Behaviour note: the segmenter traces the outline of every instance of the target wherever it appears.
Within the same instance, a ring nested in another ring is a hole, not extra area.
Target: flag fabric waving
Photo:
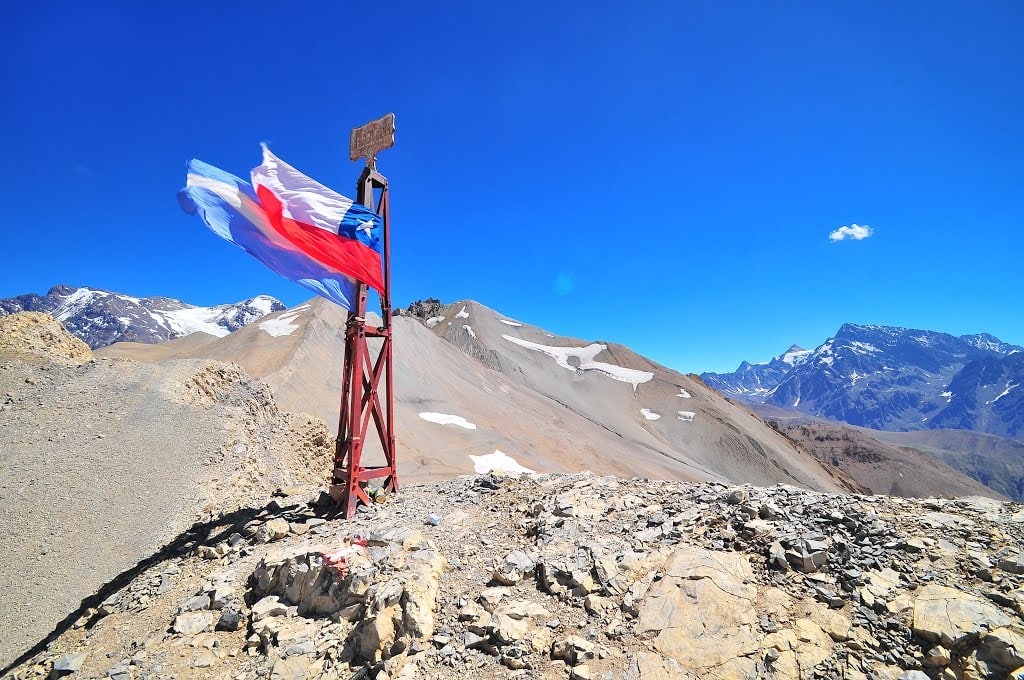
[[[186,187],[178,195],[181,206],[188,214],[198,214],[212,231],[222,238],[240,247],[275,272],[307,288],[347,310],[354,309],[357,283],[354,278],[320,263],[303,253],[274,229],[252,186],[237,177],[197,160],[188,162]]]
[[[382,222],[377,214],[318,183],[277,158],[264,145],[263,163],[252,171],[253,186],[235,176],[197,160],[188,162],[186,188],[179,193],[179,201],[186,212],[199,215],[213,232],[246,251],[274,271],[304,286],[348,310],[352,310],[359,280],[382,292],[381,245]]]
[[[348,274],[382,292],[384,287],[381,260],[381,219],[376,213],[306,176],[278,158],[263,144],[263,163],[252,171],[252,179],[258,196],[275,230],[300,250],[318,261]]]

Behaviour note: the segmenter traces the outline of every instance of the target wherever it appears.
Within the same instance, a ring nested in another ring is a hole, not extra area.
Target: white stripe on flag
[[[263,163],[252,170],[252,181],[255,186],[261,186],[273,192],[282,203],[283,215],[300,223],[312,226],[337,234],[343,218],[353,204],[352,200],[332,190],[300,172],[274,155],[264,143],[263,148]]]

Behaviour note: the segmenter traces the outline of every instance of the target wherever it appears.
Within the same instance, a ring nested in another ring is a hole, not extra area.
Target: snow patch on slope
[[[592,370],[599,372],[615,380],[630,383],[635,391],[638,385],[650,381],[653,377],[653,373],[618,366],[593,360],[597,354],[606,349],[606,345],[594,343],[585,347],[565,347],[549,346],[524,340],[506,335],[501,335],[504,339],[531,350],[543,353],[553,358],[559,366],[574,372]],[[570,356],[578,360],[578,366],[574,366],[569,363]]]
[[[685,422],[692,422],[695,416],[695,412],[685,411],[678,411],[678,419]]]
[[[471,337],[476,338],[476,334],[473,328],[469,325],[463,325],[463,328]]]
[[[1002,398],[1007,395],[1010,391],[1019,385],[1015,383],[1008,383],[1005,390],[1000,394],[990,401],[985,401],[986,405],[991,404],[997,402]]]
[[[291,335],[291,333],[299,328],[298,324],[292,323],[300,316],[299,311],[300,307],[282,314],[276,318],[263,321],[259,323],[259,327],[272,337],[279,337]]]
[[[500,319],[499,321],[504,324],[515,327],[521,327],[523,324],[513,321],[504,319]]]
[[[177,310],[160,311],[160,316],[167,320],[167,325],[174,331],[182,335],[187,335],[197,332],[202,332],[222,338],[230,333],[228,329],[217,324],[215,320],[220,318],[222,310],[215,308],[193,307]],[[153,318],[159,321],[159,317],[153,314]]]
[[[474,469],[477,474],[484,474],[493,471],[536,474],[536,472],[519,464],[514,458],[496,449],[493,453],[481,456],[469,455],[474,464]]]
[[[454,415],[430,412],[422,412],[418,414],[421,419],[438,424],[445,425],[455,425],[464,429],[473,430],[477,429],[476,425],[468,421],[463,417]]]
[[[469,314],[466,310],[466,306],[463,306],[461,309],[455,316],[456,319],[463,318],[469,318]]]
[[[661,418],[661,415],[650,410],[651,409],[644,408],[639,411],[647,420],[657,420]]]

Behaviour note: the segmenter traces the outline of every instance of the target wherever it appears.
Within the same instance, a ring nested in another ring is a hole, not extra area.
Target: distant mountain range
[[[795,347],[761,365],[743,362],[733,374],[703,373],[701,379],[727,396],[880,430],[965,429],[1019,439],[1024,436],[1024,349],[987,334],[955,336],[945,333],[885,326],[844,324],[833,337],[809,352]]]
[[[240,302],[206,307],[195,306],[173,298],[161,297],[140,298],[92,288],[59,285],[52,288],[43,296],[31,293],[0,300],[0,316],[26,311],[44,312],[60,320],[67,330],[84,341],[94,349],[122,341],[156,343],[200,332],[222,337],[271,313],[284,310],[285,306],[273,297],[261,295]]]

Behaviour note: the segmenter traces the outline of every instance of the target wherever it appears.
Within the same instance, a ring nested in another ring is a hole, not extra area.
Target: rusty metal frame
[[[358,503],[369,504],[371,500],[366,490],[368,480],[382,479],[381,486],[386,493],[397,492],[398,484],[394,419],[392,321],[390,289],[390,222],[388,180],[376,171],[375,157],[370,156],[357,184],[357,201],[377,212],[382,217],[383,245],[382,257],[384,290],[381,296],[381,311],[382,323],[379,327],[366,325],[368,285],[358,283],[355,307],[349,314],[347,322],[341,407],[331,490],[331,494],[346,518],[353,516]],[[382,446],[385,462],[384,466],[364,467],[360,462],[371,419]],[[382,344],[377,357],[373,358],[367,338],[382,338]],[[375,201],[375,189],[380,191],[379,200]],[[383,387],[383,404],[380,398]]]

